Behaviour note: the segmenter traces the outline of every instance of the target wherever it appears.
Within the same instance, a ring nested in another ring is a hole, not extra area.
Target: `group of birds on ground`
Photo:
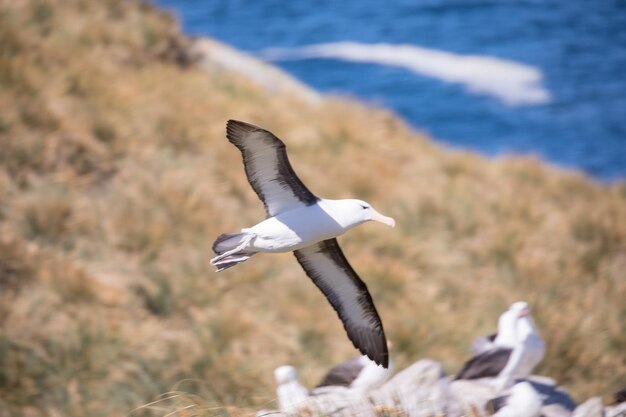
[[[481,379],[492,386],[495,392],[503,392],[506,388],[510,388],[508,395],[495,397],[487,404],[487,408],[492,414],[496,413],[500,417],[506,416],[509,408],[519,410],[522,406],[529,411],[527,416],[537,416],[543,402],[539,393],[533,388],[532,384],[524,380],[544,357],[545,345],[538,332],[532,318],[528,304],[524,302],[515,302],[499,317],[496,334],[478,337],[473,343],[471,349],[473,355],[450,380],[472,380]],[[310,390],[300,383],[295,367],[284,365],[276,368],[274,375],[277,388],[277,396],[280,410],[289,413],[296,411],[307,397],[320,395],[333,391],[343,391],[347,394],[357,393],[364,394],[383,385],[393,373],[391,361],[389,368],[382,368],[365,356],[361,356],[333,367],[315,388]]]
[[[329,389],[346,389],[364,392],[384,383],[392,372],[387,341],[382,323],[366,285],[359,277],[344,255],[336,238],[352,228],[368,221],[375,221],[391,227],[395,227],[395,220],[379,213],[367,202],[355,199],[334,200],[319,198],[309,191],[295,173],[288,159],[285,144],[268,130],[240,121],[228,120],[226,138],[241,151],[248,182],[265,207],[267,218],[254,226],[218,236],[213,245],[216,256],[210,261],[219,272],[243,262],[260,252],[270,253],[293,252],[304,271],[325,296],[340,318],[350,340],[363,356],[333,368],[315,389],[309,390],[298,382],[296,370],[290,366],[280,366],[275,372],[280,409],[292,411],[298,399],[321,393]],[[533,322],[528,304],[517,301],[499,318],[497,334],[477,340],[472,346],[473,356],[456,375],[455,379],[491,378],[497,393],[509,387],[509,396],[493,399],[493,410],[504,409],[498,415],[506,416],[506,407],[537,403],[538,394],[529,383],[515,381],[528,375],[544,356],[545,348]]]

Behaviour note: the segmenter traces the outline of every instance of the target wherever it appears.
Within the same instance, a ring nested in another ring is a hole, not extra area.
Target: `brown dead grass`
[[[399,368],[425,356],[440,360],[453,373],[467,356],[469,341],[476,335],[493,331],[498,314],[513,300],[529,300],[549,351],[538,372],[556,378],[580,400],[622,387],[626,373],[626,185],[600,185],[576,173],[559,172],[531,159],[509,158],[492,161],[467,153],[444,151],[387,112],[332,98],[316,107],[289,95],[269,95],[234,75],[199,71],[185,54],[187,43],[170,17],[142,3],[118,0],[23,0],[0,3],[0,363],[0,416],[117,415],[163,415],[162,409],[142,406],[175,389],[189,402],[168,405],[180,415],[237,415],[273,406],[272,368],[288,362],[298,367],[305,383],[313,384],[328,366],[355,354],[333,312],[290,255],[259,256],[230,271],[215,275],[208,264],[215,235],[252,224],[263,217],[261,206],[245,181],[238,152],[224,140],[225,121],[232,117],[264,126],[286,140],[296,170],[315,193],[332,199],[358,195],[398,221],[394,231],[371,225],[361,226],[341,239],[344,250],[370,287],[394,346],[394,360]],[[198,413],[184,408],[196,400]]]

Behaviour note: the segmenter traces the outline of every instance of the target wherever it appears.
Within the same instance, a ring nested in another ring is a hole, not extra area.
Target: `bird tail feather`
[[[212,249],[218,256],[230,250],[237,248],[243,241],[246,236],[246,233],[234,233],[230,234],[223,234],[219,235],[213,244]]]
[[[216,267],[216,272],[219,272],[234,266],[245,261],[256,254],[254,253],[247,253],[243,254],[239,254],[228,256],[216,262],[211,263]]]
[[[217,267],[217,272],[227,269],[247,260],[257,252],[246,250],[247,243],[254,237],[249,234],[241,232],[243,233],[223,234],[218,237],[213,244],[213,250],[217,256],[211,260],[211,264]]]

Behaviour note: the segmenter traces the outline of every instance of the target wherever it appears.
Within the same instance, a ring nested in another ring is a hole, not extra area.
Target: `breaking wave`
[[[469,92],[492,96],[509,105],[531,105],[544,104],[550,101],[550,93],[543,85],[543,76],[541,71],[532,66],[508,60],[488,56],[468,55],[460,55],[438,50],[403,44],[398,45],[382,43],[368,44],[347,41],[342,42],[319,44],[293,48],[269,48],[260,53],[262,58],[272,61],[309,59],[317,58],[332,59],[363,63],[370,63],[404,68],[420,75],[434,78],[446,82],[462,84]]]

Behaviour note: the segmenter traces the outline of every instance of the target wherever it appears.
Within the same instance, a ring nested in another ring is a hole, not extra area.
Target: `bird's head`
[[[510,306],[509,311],[513,312],[515,318],[519,318],[526,317],[530,316],[530,308],[528,304],[523,301],[519,301],[514,303]]]
[[[292,366],[288,365],[284,365],[275,369],[274,372],[275,381],[278,386],[297,380],[297,374],[296,369]]]
[[[346,199],[342,200],[327,200],[332,206],[332,215],[343,227],[352,227],[368,221],[376,221],[391,227],[395,227],[395,219],[383,215],[376,210],[368,203],[364,201],[356,199]]]

